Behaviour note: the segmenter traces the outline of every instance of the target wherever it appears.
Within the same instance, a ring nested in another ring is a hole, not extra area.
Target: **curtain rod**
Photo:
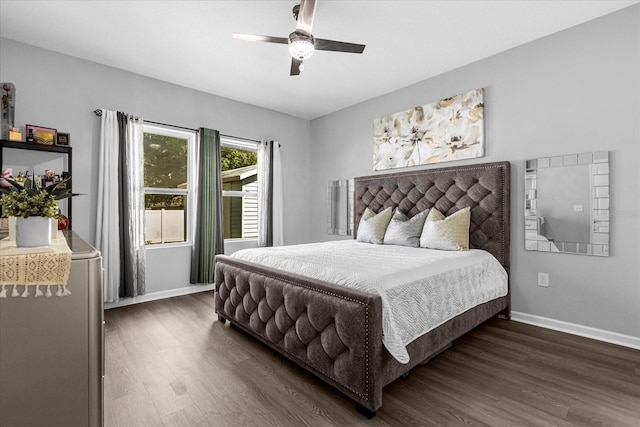
[[[164,126],[170,127],[197,132],[199,132],[199,129],[195,129],[176,125],[164,123],[143,119],[145,123],[149,123]],[[220,133],[220,136],[230,138],[248,141],[258,143],[262,141],[230,135]],[[102,116],[102,109],[94,109],[94,114],[98,116]]]

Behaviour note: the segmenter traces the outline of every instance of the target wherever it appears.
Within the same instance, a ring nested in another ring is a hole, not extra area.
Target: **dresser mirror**
[[[353,212],[352,207],[353,203],[354,191],[353,180],[335,180],[333,181],[328,181],[327,201],[328,215],[327,223],[328,227],[328,234],[333,235],[350,236],[353,232]]]
[[[609,256],[609,203],[610,199],[609,182],[609,151],[594,152],[534,159],[525,161],[525,250],[599,256]]]

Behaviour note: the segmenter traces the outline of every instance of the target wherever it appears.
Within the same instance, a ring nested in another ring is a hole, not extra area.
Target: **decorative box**
[[[15,141],[22,142],[22,135],[18,128],[13,128],[9,130],[9,140],[11,141]]]

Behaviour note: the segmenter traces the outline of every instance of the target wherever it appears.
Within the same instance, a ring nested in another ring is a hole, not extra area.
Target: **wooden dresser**
[[[62,426],[103,426],[103,396],[104,354],[102,265],[101,254],[73,232],[66,232],[65,236],[73,253],[69,280],[67,286],[72,295],[61,297],[12,297],[0,299],[0,427],[41,426],[53,427]]]

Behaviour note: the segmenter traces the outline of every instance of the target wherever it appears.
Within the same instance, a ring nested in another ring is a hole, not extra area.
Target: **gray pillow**
[[[376,215],[372,210],[366,208],[359,222],[357,234],[357,241],[378,244],[382,244],[386,230],[392,215],[391,207],[388,207]]]
[[[409,218],[398,209],[396,209],[384,235],[384,244],[407,246],[416,248],[420,246],[420,238],[426,218],[429,212],[428,209],[419,213],[411,218]]]

